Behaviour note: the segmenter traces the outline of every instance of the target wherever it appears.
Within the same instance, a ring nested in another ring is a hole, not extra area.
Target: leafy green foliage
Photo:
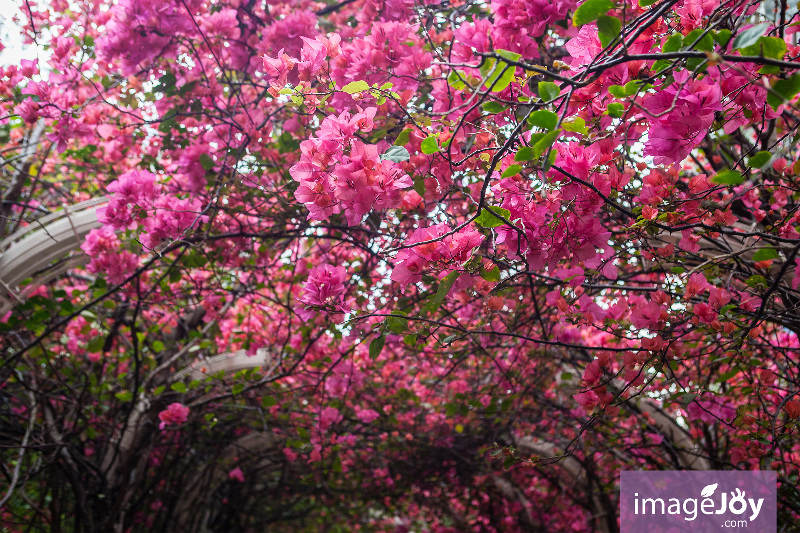
[[[485,207],[476,219],[475,222],[481,226],[487,228],[497,227],[506,223],[496,215],[499,215],[507,220],[510,215],[510,211],[500,207]]]
[[[614,4],[609,0],[585,0],[575,11],[572,19],[574,26],[579,27],[597,20],[600,16],[604,15],[610,10],[614,8]]]

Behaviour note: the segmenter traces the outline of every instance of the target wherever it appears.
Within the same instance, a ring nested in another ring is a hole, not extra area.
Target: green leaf
[[[687,393],[689,392],[680,394],[681,398],[681,402],[682,401],[687,405],[693,401],[698,395],[694,393]]]
[[[115,394],[115,398],[122,402],[130,402],[133,396],[131,392],[129,391],[123,391]]]
[[[168,72],[159,78],[159,85],[154,89],[159,92],[168,93],[172,89],[174,89],[177,78],[172,72]]]
[[[512,164],[503,171],[501,175],[504,178],[513,176],[519,174],[522,169],[522,165]]]
[[[713,37],[703,28],[699,28],[692,31],[683,38],[683,45],[686,47],[692,46],[693,50],[712,51],[714,47]]]
[[[686,60],[686,68],[691,71],[696,72],[702,72],[707,69],[708,65],[708,59],[704,58],[694,57]]]
[[[493,101],[489,101],[484,103],[482,107],[486,112],[493,114],[497,114],[503,112],[509,107],[498,102]]]
[[[639,0],[638,5],[641,7],[647,7],[657,2],[659,0]]]
[[[482,65],[480,66],[479,71],[482,77],[486,77],[492,70],[496,64],[496,60],[493,58],[486,58]]]
[[[552,101],[556,99],[560,94],[560,89],[555,83],[542,81],[538,83],[538,93],[540,98],[545,101]]]
[[[722,374],[717,378],[717,383],[722,383],[726,382],[741,372],[738,368],[735,368],[731,370]]]
[[[487,88],[491,88],[491,92],[501,92],[510,85],[510,83],[514,81],[516,67],[512,66],[504,62],[499,62],[492,73],[486,81],[484,85]]]
[[[486,228],[492,228],[501,226],[506,223],[495,215],[495,214],[499,215],[508,220],[510,215],[510,211],[500,207],[485,207],[476,219],[475,222],[479,225]]]
[[[244,389],[245,385],[241,383],[239,383],[232,386],[232,393],[233,395],[237,395],[241,393]]]
[[[639,92],[640,88],[638,81],[632,81],[627,83],[624,87],[625,92],[627,96],[635,95]],[[645,87],[643,90],[647,90]]]
[[[267,408],[268,408],[278,404],[277,400],[272,396],[265,396],[264,398],[263,396],[261,403],[262,403],[262,407]]]
[[[400,146],[407,145],[410,140],[411,129],[405,129],[400,132],[394,143],[395,146]]]
[[[514,61],[519,61],[522,56],[521,54],[502,49],[496,49],[495,52],[499,55],[509,60]]]
[[[712,183],[723,185],[730,185],[734,186],[743,183],[745,179],[742,174],[736,171],[731,170],[727,170],[717,174],[711,179]]]
[[[617,102],[607,105],[607,111],[608,115],[615,118],[619,118],[622,117],[625,111],[625,107],[624,104]]]
[[[435,296],[423,307],[423,311],[427,314],[430,314],[436,312],[442,303],[460,274],[457,270],[447,275],[444,279],[440,281]]]
[[[97,353],[101,351],[104,345],[105,340],[103,336],[96,336],[89,341],[87,345],[87,351],[91,353]]]
[[[604,15],[615,6],[610,0],[587,0],[576,9],[573,15],[573,24],[575,27],[579,27],[597,20],[600,16]]]
[[[425,197],[426,188],[424,179],[420,176],[415,176],[414,181],[413,190],[418,193],[421,197]]]
[[[410,159],[410,155],[408,151],[405,147],[401,146],[392,146],[385,152],[380,156],[380,160],[387,160],[392,162],[399,163]]]
[[[498,282],[500,279],[500,271],[498,267],[494,266],[491,270],[487,270],[483,268],[481,270],[481,276],[484,280],[492,282]]]
[[[157,340],[152,343],[152,347],[153,351],[157,352],[161,352],[164,348],[165,347],[163,342],[158,340]]]
[[[214,160],[206,153],[202,153],[199,158],[199,161],[202,167],[207,171],[214,169],[215,164]]]
[[[411,334],[404,336],[403,342],[408,346],[412,347],[416,346],[417,340],[417,334]]]
[[[467,77],[465,71],[458,71],[452,70],[447,78],[448,84],[456,90],[462,90],[466,87],[466,83],[463,81]]]
[[[662,53],[675,52],[680,50],[683,44],[683,36],[679,33],[675,33],[670,36],[665,42],[662,48]]]
[[[618,85],[613,85],[608,87],[608,92],[613,96],[617,98],[624,98],[628,96],[625,90],[625,87]]]
[[[421,146],[421,150],[423,154],[429,155],[435,153],[439,151],[439,145],[437,136],[430,136],[422,141]]]
[[[756,43],[770,25],[768,22],[762,22],[738,34],[734,39],[732,46],[734,50],[748,47]]]
[[[285,132],[279,136],[278,141],[278,149],[281,154],[288,153],[296,151],[299,147],[300,143],[298,140],[293,138],[289,132]]]
[[[391,331],[396,334],[400,334],[408,330],[407,319],[392,316],[387,318],[387,324],[390,330]]]
[[[177,91],[179,96],[184,96],[192,90],[197,86],[197,82],[195,81],[191,81],[193,82],[186,83],[180,87],[181,88]]]
[[[768,92],[767,97],[767,101],[776,111],[779,106],[789,101],[800,92],[800,74],[795,74],[789,78],[777,81]]]
[[[671,65],[672,65],[672,60],[658,60],[653,63],[653,65],[651,69],[653,72],[659,72],[667,68]]]
[[[745,282],[749,287],[754,288],[761,286],[767,286],[767,281],[763,276],[759,275],[753,275],[748,278]]]
[[[514,162],[523,162],[530,161],[536,158],[534,154],[534,148],[529,146],[524,146],[519,149],[515,156]]]
[[[546,161],[544,163],[542,167],[542,170],[546,172],[555,162],[556,158],[558,154],[556,150],[552,150],[549,154]]]
[[[554,129],[558,121],[558,115],[552,111],[544,110],[537,110],[530,115],[528,122],[531,126],[535,126],[548,131]]]
[[[352,94],[362,92],[368,90],[370,87],[366,81],[361,80],[351,82],[344,86],[341,90],[349,94]]]
[[[562,124],[563,129],[567,131],[580,133],[585,135],[589,134],[584,119],[576,116],[569,119],[565,120]]]
[[[761,151],[749,158],[748,165],[752,168],[757,168],[762,169],[772,158],[772,154],[768,151]]]
[[[172,384],[170,388],[174,391],[181,393],[185,393],[186,391],[186,385],[181,382],[177,382]]]
[[[731,31],[727,29],[723,29],[721,30],[712,32],[712,36],[715,42],[717,42],[723,49],[727,45],[731,38]]]
[[[535,143],[534,147],[534,155],[536,159],[548,151],[555,141],[557,137],[561,134],[561,130],[555,130],[544,135],[540,140]]]
[[[597,19],[598,36],[600,40],[602,47],[605,48],[616,38],[620,35],[622,24],[618,18],[606,15],[600,15]]]
[[[751,259],[755,262],[763,261],[771,259],[777,259],[779,256],[778,252],[773,248],[769,247],[765,247],[758,250]]]
[[[369,345],[369,356],[373,361],[380,355],[384,347],[386,338],[385,335],[380,335],[372,340]]]
[[[764,56],[762,57],[781,60],[785,56],[787,48],[786,43],[784,40],[777,37],[769,37],[765,36],[760,38],[756,44],[741,49],[740,51],[742,55],[753,56]]]

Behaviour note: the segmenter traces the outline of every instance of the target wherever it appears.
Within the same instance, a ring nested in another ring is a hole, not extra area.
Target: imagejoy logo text
[[[776,533],[776,476],[774,472],[763,472],[671,471],[667,472],[621,472],[620,504],[621,533],[631,533],[645,530],[649,533],[674,532],[704,533],[714,531],[718,532],[722,528],[746,528],[748,532]]]
[[[719,484],[714,483],[705,487],[701,493],[700,507],[699,511],[707,515],[721,515],[728,512],[739,516],[747,511],[748,503],[752,512],[749,518],[750,522],[755,520],[759,514],[764,501],[764,497],[755,501],[751,498],[746,501],[744,492],[737,488],[732,494],[729,503],[726,492],[721,492],[721,501],[717,503],[711,498]],[[678,515],[683,514],[686,521],[694,521],[698,515],[698,498],[687,498],[682,501],[676,498],[670,498],[667,503],[661,498],[639,498],[639,493],[634,493],[634,514],[648,515],[648,504],[650,508],[649,513],[653,515],[663,514]]]

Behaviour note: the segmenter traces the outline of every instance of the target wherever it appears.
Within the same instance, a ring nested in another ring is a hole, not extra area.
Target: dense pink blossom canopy
[[[9,531],[475,531],[617,531],[620,470],[757,469],[778,471],[781,526],[799,523],[800,479],[800,150],[798,7],[786,1],[690,0],[342,0],[27,0],[17,16],[30,56],[0,68],[0,351],[1,521]]]

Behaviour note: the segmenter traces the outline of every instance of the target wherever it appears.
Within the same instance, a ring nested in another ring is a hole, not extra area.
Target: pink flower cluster
[[[302,142],[300,146],[302,155],[300,161],[290,169],[290,176],[300,184],[294,196],[309,209],[309,220],[327,220],[331,215],[343,212],[349,225],[356,225],[373,208],[381,210],[401,206],[401,190],[412,186],[413,182],[396,163],[381,159],[379,149],[387,144],[368,145],[355,138],[356,131],[367,132],[372,130],[376,108],[369,108],[353,115],[345,111],[338,116],[325,117],[316,137]]]
[[[559,172],[552,172],[552,180],[564,183],[558,191],[554,191],[545,200],[529,190],[529,183],[518,176],[501,180],[493,189],[496,195],[504,198],[500,206],[510,211],[509,220],[515,223],[516,228],[504,225],[497,228],[497,244],[505,244],[509,258],[524,258],[533,269],[541,270],[546,267],[554,273],[560,260],[567,260],[574,265],[581,263],[586,267],[597,270],[610,279],[617,279],[617,270],[611,260],[614,251],[608,244],[610,233],[605,229],[595,215],[601,206],[602,199],[591,189]],[[613,186],[609,175],[592,170],[602,162],[598,145],[583,146],[578,143],[558,144],[557,167],[582,180],[593,184],[597,189],[608,194]]]
[[[719,86],[724,97],[723,102],[725,120],[722,128],[726,134],[731,134],[740,127],[755,123],[759,123],[766,119],[770,120],[778,117],[781,114],[766,103],[767,90],[763,85],[750,82],[750,78],[743,76],[742,72],[750,65],[741,65],[736,68],[723,69],[722,67],[717,67],[710,70],[709,75]]]
[[[241,468],[237,467],[229,471],[228,475],[229,479],[236,481],[241,483],[245,481],[245,478]]]
[[[454,266],[461,266],[471,258],[473,250],[480,245],[484,238],[480,232],[466,228],[454,234],[448,234],[451,230],[445,223],[425,228],[420,228],[414,231],[404,244],[408,245],[430,241],[434,241],[401,250],[397,255],[396,259],[397,263],[391,275],[391,279],[399,283],[405,288],[408,284],[419,282],[427,270],[438,270],[440,278],[446,276]]]
[[[287,56],[294,57],[299,56],[304,44],[303,38],[314,38],[320,32],[317,28],[318,20],[313,11],[303,9],[294,11],[275,21],[265,30],[259,49],[269,53],[273,53],[280,48],[276,56],[281,56],[285,50]]]
[[[702,323],[714,326],[720,326],[719,317],[720,310],[731,301],[732,296],[727,290],[711,286],[709,289],[709,294],[708,303],[704,302],[696,303],[693,308],[693,313]]]
[[[647,110],[650,127],[644,153],[653,156],[656,164],[669,165],[682,162],[701,141],[714,121],[716,111],[723,111],[721,89],[718,83],[707,83],[705,79],[701,80],[690,79],[692,73],[687,70],[674,73],[675,82],[644,100],[644,106]]]
[[[97,273],[104,273],[111,284],[119,284],[135,271],[139,264],[139,257],[127,250],[120,250],[120,242],[111,227],[107,226],[98,229],[93,229],[87,236],[80,248],[92,258],[87,267],[90,272]]]
[[[157,176],[147,171],[134,170],[124,174],[108,186],[108,190],[114,194],[108,205],[97,210],[98,219],[105,225],[118,229],[134,229],[138,227],[137,220],[141,219],[145,230],[139,238],[145,247],[154,248],[163,240],[176,238],[196,223],[208,221],[208,217],[200,214],[202,203],[197,199],[180,199],[172,195],[164,194],[155,182]]]
[[[454,58],[464,61],[474,61],[473,52],[484,53],[492,52],[496,49],[503,49],[522,54],[525,57],[531,59],[539,57],[538,43],[529,35],[514,31],[500,22],[494,25],[488,19],[478,19],[471,23],[465,23],[455,30],[453,49]]]
[[[303,43],[299,59],[284,53],[285,48],[280,49],[274,58],[266,55],[262,56],[264,73],[272,79],[270,82],[271,86],[279,89],[285,86],[291,75],[294,81],[298,80],[309,81],[314,79],[326,64],[326,59],[338,57],[341,52],[340,47],[341,37],[337,34],[333,34],[329,37],[317,36],[314,40],[307,37],[300,37]],[[292,72],[296,65],[298,67],[296,73]]]
[[[657,302],[652,300],[646,301],[642,298],[637,298],[631,297],[630,301],[638,303],[631,313],[631,323],[636,327],[642,329],[647,329],[652,332],[657,331],[662,328],[665,321],[668,317],[667,311]]]
[[[319,424],[321,431],[325,431],[331,426],[339,422],[342,417],[339,410],[333,407],[326,407],[322,409],[319,415]]]
[[[197,193],[203,190],[207,184],[206,177],[207,172],[200,160],[203,155],[209,156],[209,149],[208,145],[200,144],[195,144],[187,147],[181,154],[178,163],[178,167],[180,170],[183,188],[192,193]]]
[[[698,419],[708,424],[711,424],[719,421],[726,422],[732,421],[736,416],[736,412],[734,408],[725,404],[723,399],[718,399],[706,392],[701,398],[697,398],[687,406],[687,411],[689,416],[693,419]]]
[[[196,30],[190,15],[180,3],[168,2],[161,0],[121,0],[107,14],[102,15],[104,19],[111,18],[106,24],[106,30],[97,42],[98,55],[107,61],[120,60],[123,74],[132,75],[142,63],[148,63],[158,57],[169,53],[173,35]],[[105,20],[96,22],[102,24]]]
[[[56,144],[56,148],[60,153],[66,150],[67,144],[70,140],[75,139],[79,140],[90,141],[94,139],[94,135],[91,128],[80,121],[75,119],[68,115],[65,115],[60,118],[57,126],[54,131],[47,134],[46,137]]]
[[[140,236],[141,243],[146,247],[152,249],[165,239],[174,239],[179,237],[188,229],[197,223],[205,223],[209,217],[200,214],[202,205],[199,199],[180,199],[173,196],[160,196],[154,203],[155,212],[144,219],[143,224],[145,230]]]
[[[107,190],[114,194],[108,205],[97,210],[98,218],[103,225],[108,225],[116,229],[135,229],[137,225],[134,216],[139,209],[150,207],[160,192],[155,182],[157,177],[148,171],[132,170],[122,175],[115,181],[108,185]]]
[[[179,425],[185,423],[187,420],[190,409],[182,404],[177,402],[175,402],[168,406],[169,407],[158,414],[160,420],[159,429],[163,429],[168,425]]]
[[[495,26],[504,29],[508,32],[513,32],[514,36],[520,35],[524,36],[537,37],[541,36],[549,26],[556,22],[564,20],[569,12],[573,11],[577,4],[576,0],[492,0],[491,8],[495,15]]]
[[[345,287],[344,283],[347,278],[346,269],[342,266],[335,267],[329,264],[324,264],[315,267],[310,271],[309,276],[303,287],[303,293],[298,299],[302,305],[298,305],[295,310],[302,320],[307,321],[313,318],[320,311],[331,313],[349,313],[351,303],[344,300]]]
[[[344,397],[352,390],[361,387],[366,376],[364,372],[355,367],[351,361],[344,361],[337,365],[335,369],[325,381],[325,391],[333,397]]]
[[[419,74],[430,67],[432,59],[431,54],[425,50],[417,34],[418,27],[406,21],[374,22],[367,37],[354,39],[350,42],[342,45],[342,53],[334,63],[336,67],[330,76],[341,87],[350,82],[363,80],[372,85],[376,84],[380,85],[387,81],[392,81],[394,91],[400,92],[408,89],[415,90],[419,85]]]

